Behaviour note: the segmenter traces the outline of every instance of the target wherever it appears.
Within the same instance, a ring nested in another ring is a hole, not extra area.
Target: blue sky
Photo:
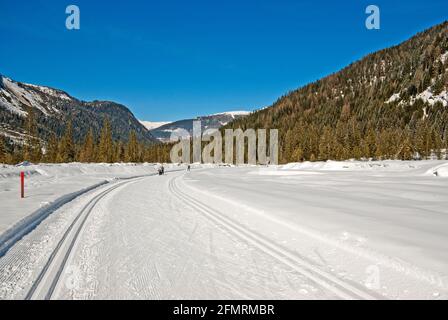
[[[141,119],[154,121],[173,120],[230,110],[252,110],[272,104],[278,97],[296,88],[336,71],[371,52],[399,43],[418,32],[448,19],[448,0],[407,1],[385,0],[304,1],[268,0],[206,0],[131,0],[118,2],[112,1],[76,0],[64,1],[40,0],[26,1],[0,0],[0,32],[2,44],[0,52],[0,72],[19,81],[50,86],[62,89],[83,100],[111,100],[125,104]],[[70,31],[65,28],[65,7],[71,4],[79,5],[81,13],[81,30]],[[364,25],[366,17],[365,8],[370,4],[378,5],[381,10],[381,30],[367,30]]]

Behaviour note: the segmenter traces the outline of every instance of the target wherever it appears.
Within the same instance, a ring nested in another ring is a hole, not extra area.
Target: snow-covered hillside
[[[250,114],[250,112],[248,111],[230,111],[226,112],[218,113],[212,115],[212,116],[221,115],[229,115],[234,118],[238,116],[246,116]]]
[[[87,102],[76,99],[64,91],[44,86],[24,83],[13,80],[5,76],[0,75],[0,136],[6,137],[8,142],[15,144],[22,144],[27,137],[24,124],[29,111],[33,112],[39,134],[39,138],[44,141],[48,141],[49,137],[54,133],[59,136],[64,130],[69,120],[74,124],[73,133],[75,141],[82,141],[91,128],[95,135],[99,135],[105,118],[107,117],[111,124],[112,134],[115,139],[126,141],[130,131],[134,131],[139,140],[150,142],[155,140],[144,126],[137,120],[129,109],[122,105],[108,101],[97,101]]]
[[[418,100],[422,100],[423,102],[433,106],[437,103],[441,103],[444,107],[448,106],[448,94],[447,90],[440,89],[438,93],[436,89],[435,90],[436,83],[440,81],[443,77],[439,76],[431,79],[430,81],[431,85],[421,92],[415,94],[410,97],[408,102],[412,105]],[[394,93],[385,103],[391,103],[398,102],[401,106],[407,102],[406,99],[402,99],[402,93]],[[440,62],[443,64],[447,61],[448,57],[448,51],[440,55],[439,59],[436,59],[436,63]]]
[[[9,78],[0,75],[0,106],[20,116],[26,116],[27,112],[26,107],[32,107],[36,108],[46,115],[61,111],[53,105],[47,104],[42,95],[43,94],[51,96],[57,99],[70,100],[72,99],[64,92],[46,87],[26,84],[21,84]]]
[[[158,122],[144,121],[140,120],[140,123],[144,125],[148,130],[152,130],[160,127],[167,124],[172,123],[170,122]]]

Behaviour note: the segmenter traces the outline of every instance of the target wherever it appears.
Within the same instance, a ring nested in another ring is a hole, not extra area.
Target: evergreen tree
[[[118,142],[114,143],[113,160],[113,162],[122,162],[124,159],[123,150],[123,146],[121,142],[120,141],[116,141]]]
[[[443,144],[444,154],[444,159],[447,160],[448,160],[448,129],[446,130],[445,131]]]
[[[431,144],[432,152],[433,156],[440,160],[442,159],[443,145],[443,135],[438,133],[443,131],[438,127],[439,126],[433,125],[431,129],[431,136],[432,146]]]
[[[129,135],[129,139],[126,147],[125,156],[125,161],[128,162],[138,162],[139,158],[139,147],[135,132],[132,130]]]
[[[319,147],[319,159],[325,161],[333,158],[335,153],[334,152],[333,148],[335,147],[336,142],[333,135],[332,131],[329,127],[325,126],[323,130],[323,133],[320,138]]]
[[[23,156],[24,160],[27,160],[32,162],[36,162],[40,161],[42,156],[42,152],[37,130],[37,125],[33,108],[32,106],[27,106],[26,131],[26,139],[24,143],[23,150]]]
[[[410,160],[414,158],[414,151],[409,136],[406,136],[398,153],[396,158],[402,160]]]
[[[294,134],[292,129],[291,129],[287,131],[286,136],[284,142],[284,147],[283,156],[285,161],[287,162],[294,161],[292,154],[293,154],[295,148],[294,147],[294,138],[293,136]]]
[[[46,162],[50,163],[54,163],[57,162],[58,156],[58,141],[55,133],[52,133],[48,142],[47,145],[45,156],[44,158]]]
[[[3,136],[0,136],[0,163],[5,163],[7,155],[6,157],[7,152],[6,151],[6,147],[5,142]]]
[[[13,146],[13,149],[10,160],[11,159],[10,163],[17,164],[15,163],[19,163],[25,160],[23,156],[23,149],[18,146]]]
[[[366,151],[368,152],[367,155],[368,158],[374,158],[377,153],[376,152],[376,134],[374,130],[375,129],[369,128],[367,132],[367,134],[365,140],[367,148]]]
[[[57,162],[64,163],[73,162],[75,159],[75,146],[73,140],[72,124],[69,120],[65,129],[64,136],[63,136],[59,145],[58,155],[57,158]]]
[[[31,156],[32,162],[36,163],[40,162],[43,158],[42,146],[39,139],[35,139],[33,145],[32,153]]]
[[[108,163],[112,162],[113,154],[113,148],[112,133],[110,123],[107,117],[104,121],[102,130],[100,135],[100,139],[98,149],[98,161],[100,162],[104,162]]]

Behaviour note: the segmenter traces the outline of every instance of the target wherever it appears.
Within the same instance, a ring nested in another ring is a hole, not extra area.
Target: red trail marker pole
[[[24,190],[24,172],[22,172],[20,173],[21,187],[21,198],[24,198],[25,197]]]

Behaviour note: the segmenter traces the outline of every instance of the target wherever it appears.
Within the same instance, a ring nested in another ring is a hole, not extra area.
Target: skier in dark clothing
[[[187,171],[189,172],[191,168],[189,164],[187,167]]]

